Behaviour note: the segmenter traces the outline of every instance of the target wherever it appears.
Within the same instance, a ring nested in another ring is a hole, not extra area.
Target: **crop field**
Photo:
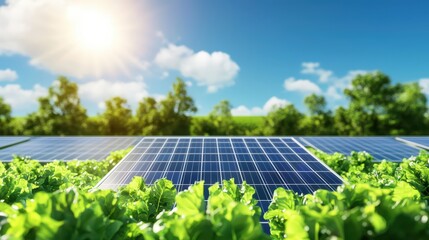
[[[429,154],[423,151],[417,156],[398,163],[386,161],[374,162],[372,156],[363,152],[346,156],[338,153],[330,155],[314,149],[309,149],[319,158],[340,175],[346,182],[335,191],[319,190],[311,194],[301,195],[281,187],[276,189],[268,211],[262,214],[254,195],[255,191],[251,184],[236,184],[233,179],[224,180],[221,184],[214,184],[204,194],[203,182],[197,182],[184,191],[178,192],[176,187],[169,179],[157,179],[153,185],[146,185],[144,178],[136,177],[127,185],[116,190],[98,190],[95,186],[125,155],[130,150],[116,151],[103,161],[56,161],[42,165],[36,160],[18,157],[9,163],[0,163],[1,186],[0,197],[0,233],[3,237],[13,239],[82,239],[92,236],[99,239],[281,239],[285,237],[292,239],[372,239],[427,239],[429,235],[429,207],[427,202],[429,195],[429,171],[428,164]],[[269,230],[264,230],[260,222],[261,217],[268,222]]]

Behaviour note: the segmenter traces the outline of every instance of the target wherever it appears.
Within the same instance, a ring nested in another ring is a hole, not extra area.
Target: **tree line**
[[[82,106],[78,93],[78,85],[61,76],[49,89],[47,96],[39,98],[39,109],[25,117],[15,117],[11,116],[12,108],[0,97],[0,135],[7,135],[352,135],[429,135],[429,117],[427,99],[420,86],[416,83],[393,84],[388,76],[380,72],[375,72],[356,76],[349,87],[345,89],[343,93],[348,100],[348,107],[339,107],[334,111],[328,109],[326,99],[320,95],[312,94],[306,97],[304,101],[307,108],[307,114],[300,111],[292,104],[281,107],[274,108],[265,116],[262,124],[258,125],[246,124],[235,121],[231,113],[232,105],[226,100],[220,101],[206,117],[192,117],[197,111],[194,101],[188,94],[184,81],[178,78],[164,99],[158,101],[150,96],[139,101],[137,110],[133,113],[126,100],[119,96],[106,100],[104,112],[95,116],[88,116],[86,109]]]

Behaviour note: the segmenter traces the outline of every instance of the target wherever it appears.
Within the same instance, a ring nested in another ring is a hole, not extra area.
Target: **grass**
[[[233,121],[238,124],[247,126],[251,125],[252,126],[259,126],[263,125],[265,116],[233,116]],[[201,119],[207,118],[207,116],[195,116],[192,118]]]
[[[265,116],[234,116],[233,119],[236,123],[239,123],[249,125],[257,125],[259,126],[263,124]]]

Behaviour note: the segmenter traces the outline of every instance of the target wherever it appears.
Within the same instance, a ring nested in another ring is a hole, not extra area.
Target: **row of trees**
[[[208,116],[203,118],[194,118],[190,116],[197,111],[193,99],[188,95],[185,84],[180,78],[175,82],[172,89],[163,100],[158,101],[150,97],[145,98],[140,102],[134,115],[125,98],[115,97],[106,101],[105,106],[105,111],[97,116],[89,117],[78,96],[78,85],[61,76],[49,89],[48,95],[39,99],[39,110],[23,118],[12,118],[11,113],[11,107],[0,98],[0,134],[5,135],[190,135],[346,135],[429,135],[429,117],[426,97],[417,83],[397,84],[392,84],[389,77],[379,72],[357,76],[352,82],[350,87],[343,91],[350,104],[346,107],[339,107],[333,112],[327,108],[326,98],[313,94],[306,97],[304,102],[308,110],[308,114],[302,113],[292,104],[279,108],[275,108],[264,118],[264,122],[260,126],[246,125],[236,122],[231,114],[231,104],[225,100],[216,105]]]
[[[145,98],[140,102],[135,115],[127,104],[127,100],[118,96],[110,99],[105,102],[105,111],[97,116],[89,117],[86,110],[81,104],[78,94],[78,87],[76,83],[70,82],[66,77],[60,77],[49,89],[48,95],[39,99],[39,110],[30,114],[24,118],[13,118],[11,115],[11,107],[0,98],[0,134],[5,135],[186,135],[190,134],[191,114],[197,111],[192,98],[188,96],[185,83],[179,78],[173,85],[173,88],[162,101],[157,102],[154,98],[149,97]]]
[[[253,129],[244,129],[233,122],[230,112],[231,106],[227,101],[223,101],[216,106],[207,119],[198,119],[192,127],[193,133],[199,135],[203,134],[214,135],[306,135],[423,135],[429,135],[429,117],[427,99],[421,88],[417,83],[393,84],[388,76],[380,72],[376,72],[357,76],[352,82],[350,87],[344,90],[344,94],[349,101],[348,107],[339,107],[333,112],[327,108],[327,103],[325,97],[313,94],[306,97],[304,102],[308,110],[308,115],[301,112],[291,104],[281,108],[274,109],[266,116],[262,125]]]

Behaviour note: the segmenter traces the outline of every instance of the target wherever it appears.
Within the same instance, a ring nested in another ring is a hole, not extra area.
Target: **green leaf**
[[[190,216],[199,214],[203,214],[205,212],[204,189],[204,181],[201,181],[191,186],[186,190],[176,195],[177,211],[176,209],[177,214],[186,216]]]
[[[302,215],[301,215],[297,212],[293,210],[284,210],[284,215],[287,219],[285,226],[284,234],[284,238],[291,239],[297,239],[295,240],[304,239],[310,239],[309,235],[308,234],[308,228],[309,228],[306,224]]]
[[[396,186],[393,190],[393,201],[395,201],[397,202],[404,199],[417,200],[421,199],[420,198],[420,193],[413,187],[409,184],[405,182],[401,181],[399,181]]]
[[[169,210],[173,207],[176,194],[176,190],[172,182],[166,179],[157,180],[151,188],[148,201],[149,209],[149,221],[154,222],[156,217],[161,211],[165,210]]]

